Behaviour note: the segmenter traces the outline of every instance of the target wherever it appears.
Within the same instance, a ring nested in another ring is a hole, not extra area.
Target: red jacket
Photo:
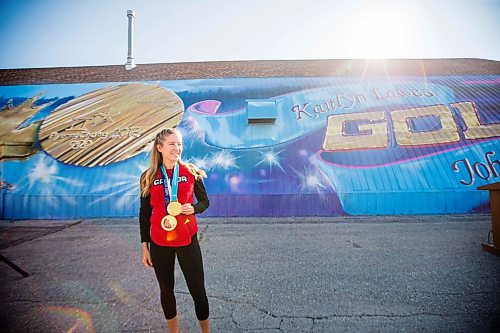
[[[152,213],[150,218],[151,226],[150,228],[151,240],[158,245],[176,247],[189,245],[191,242],[191,238],[198,230],[196,215],[188,215],[180,214],[176,216],[177,222],[176,228],[171,231],[165,231],[161,226],[161,222],[166,213],[166,205],[164,199],[164,188],[161,170],[159,170],[150,188],[150,204],[152,209]],[[179,165],[178,199],[179,203],[183,204],[187,203],[194,204],[194,194],[195,178],[184,165]],[[173,169],[167,169],[167,175],[171,180]]]

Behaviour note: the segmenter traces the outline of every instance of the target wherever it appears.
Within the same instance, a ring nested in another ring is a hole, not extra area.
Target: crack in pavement
[[[308,316],[297,316],[277,315],[271,312],[258,307],[253,303],[234,300],[226,297],[214,295],[207,295],[209,299],[211,298],[221,300],[230,303],[241,305],[246,305],[252,307],[263,314],[271,317],[280,320],[277,326],[269,327],[261,327],[254,329],[246,329],[242,327],[234,317],[234,307],[232,310],[231,315],[231,319],[236,328],[241,330],[250,331],[266,329],[275,329],[281,332],[285,332],[282,328],[285,319],[304,319],[312,321],[312,327],[308,330],[310,331],[314,328],[315,324],[314,320],[321,319],[327,319],[326,317],[320,316],[316,317]],[[187,292],[183,291],[181,293],[189,294]]]
[[[265,314],[277,319],[305,319],[316,320],[327,319],[327,317],[325,316],[315,316],[317,317],[309,316],[298,316],[278,315],[274,314],[271,312],[267,310],[260,308],[256,305],[252,303],[234,300],[226,297],[214,295],[207,295],[209,299],[210,298],[218,299],[224,301],[231,303],[238,304],[248,305]]]
[[[282,325],[283,326],[285,319],[292,319],[312,320],[312,327],[306,328],[309,332],[313,331],[314,327],[322,321],[331,319],[344,318],[408,318],[425,316],[442,317],[460,317],[464,315],[464,313],[438,313],[424,312],[401,314],[375,314],[371,313],[351,314],[338,314],[334,313],[323,316],[303,316],[277,315],[250,302],[240,301],[217,295],[207,295],[209,299],[214,299],[223,301],[229,303],[240,305],[246,305],[252,307],[264,315],[280,320],[277,326],[267,327],[261,327],[253,329],[244,329],[235,317],[235,308],[232,309],[230,317],[235,327],[241,330],[248,331],[254,331],[265,329],[275,329],[284,332]],[[176,291],[182,294],[189,295],[189,293],[185,291]],[[229,318],[227,317],[219,317],[222,318]]]
[[[231,315],[231,319],[235,327],[241,331],[257,331],[273,329],[279,330],[281,332],[286,333],[280,328],[281,326],[282,319],[280,322],[278,325],[278,327],[267,327],[249,328],[245,328],[241,327],[241,326],[234,317],[234,311]]]
[[[203,240],[205,233],[207,230],[209,226],[208,223],[207,226],[206,224],[200,232],[199,230],[199,240],[200,242],[203,241]]]

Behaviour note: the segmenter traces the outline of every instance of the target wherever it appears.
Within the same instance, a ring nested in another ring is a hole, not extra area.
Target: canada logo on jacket
[[[163,185],[164,181],[164,179],[162,178],[160,179],[155,179],[153,183],[153,186],[159,185]],[[188,182],[188,180],[186,176],[179,176],[178,179],[178,183],[184,182]]]

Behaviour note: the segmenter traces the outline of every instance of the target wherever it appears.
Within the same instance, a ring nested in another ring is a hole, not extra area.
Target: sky
[[[0,0],[0,68],[30,68],[116,65],[125,64],[127,59],[128,9],[135,11],[134,56],[136,64],[240,60],[343,59],[384,59],[476,58],[500,61],[500,0],[416,0],[382,1],[340,0],[184,0],[180,1],[134,0]]]

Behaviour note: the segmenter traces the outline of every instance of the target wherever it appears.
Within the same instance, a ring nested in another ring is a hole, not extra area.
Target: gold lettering
[[[436,105],[427,107],[413,108],[393,111],[391,115],[393,122],[396,140],[398,144],[403,146],[414,145],[425,145],[445,143],[456,142],[460,139],[458,130],[454,119],[450,110],[444,105]],[[411,122],[412,118],[418,118],[429,117],[434,116],[438,118],[441,124],[441,128],[424,131],[415,131],[411,129]]]
[[[479,119],[478,114],[474,104],[470,102],[462,102],[458,103],[454,103],[449,105],[456,108],[460,111],[463,118],[467,128],[464,133],[466,139],[478,139],[494,137],[500,136],[500,124],[493,124],[481,125]]]
[[[385,112],[368,112],[357,114],[339,114],[328,117],[325,139],[322,147],[324,150],[335,151],[365,148],[382,148],[388,146],[388,130]],[[364,122],[356,124],[360,134],[349,134],[345,133],[345,127],[346,123],[352,121]]]

